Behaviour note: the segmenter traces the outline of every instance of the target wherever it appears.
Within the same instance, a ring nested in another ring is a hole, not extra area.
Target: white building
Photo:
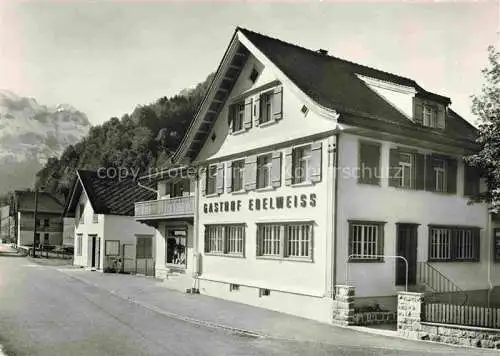
[[[171,249],[183,245],[187,254],[183,266],[185,285],[194,278],[200,293],[246,303],[324,321],[330,321],[334,285],[347,283],[356,286],[357,303],[377,303],[389,309],[394,308],[396,292],[405,288],[406,278],[405,258],[408,262],[408,285],[414,289],[424,288],[445,293],[457,288],[469,291],[483,291],[500,283],[500,270],[494,262],[492,229],[485,204],[468,205],[468,195],[478,192],[480,183],[477,173],[464,165],[462,157],[476,148],[474,127],[452,110],[450,99],[427,91],[412,80],[329,56],[324,50],[312,51],[238,27],[232,38],[205,98],[173,159],[173,163],[184,167],[141,178],[158,181],[159,200],[136,204],[136,219],[156,225],[156,271],[159,278],[169,277],[163,272],[172,265],[165,256],[172,256],[164,242],[172,239]],[[179,244],[176,227],[181,225],[187,239]]]
[[[71,196],[65,207],[65,217],[74,218],[75,223],[74,232],[74,264],[86,268],[106,271],[112,269],[116,271],[135,272],[142,269],[145,274],[153,274],[154,229],[144,224],[136,222],[133,217],[134,211],[134,202],[142,200],[154,198],[154,194],[138,185],[130,179],[112,179],[93,171],[78,170],[76,179]]]

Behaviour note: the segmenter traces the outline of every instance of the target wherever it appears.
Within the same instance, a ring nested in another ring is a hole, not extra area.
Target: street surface
[[[456,355],[491,354],[495,351],[459,348],[435,344],[411,341],[331,327],[331,339],[327,337],[327,341],[285,340],[278,338],[265,338],[242,335],[223,329],[208,327],[177,319],[118,297],[107,290],[75,278],[55,267],[36,263],[32,259],[5,254],[6,247],[2,246],[0,256],[0,343],[7,355],[121,355],[331,355],[445,355],[451,352]],[[86,272],[77,272],[97,276],[97,272]],[[302,320],[297,317],[297,324]]]

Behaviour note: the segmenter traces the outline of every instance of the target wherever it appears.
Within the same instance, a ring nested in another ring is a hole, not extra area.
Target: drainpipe
[[[488,292],[488,307],[490,307],[490,302],[491,294],[493,290],[493,284],[491,279],[492,257],[493,238],[492,223],[492,214],[490,211],[488,214],[487,234],[490,237],[485,240],[489,241],[488,254],[488,267],[487,274],[489,287]]]
[[[195,176],[196,183],[195,192],[195,203],[193,229],[193,247],[194,251],[193,255],[197,256],[196,260],[197,266],[193,266],[197,271],[194,275],[193,281],[192,290],[195,291],[199,290],[199,281],[198,279],[199,275],[199,271],[201,267],[201,263],[200,259],[202,254],[198,251],[199,249],[199,206],[199,198],[200,194],[199,189],[199,173],[197,167],[197,172]]]
[[[332,255],[333,262],[332,271],[332,284],[333,289],[332,293],[334,298],[335,296],[336,274],[338,257],[337,259],[337,248],[338,214],[338,189],[339,171],[338,167],[339,155],[339,142],[340,134],[336,131],[335,138],[335,144],[333,152],[334,156],[334,165],[335,179],[333,192],[334,196],[333,210],[333,223],[334,227],[333,232]]]

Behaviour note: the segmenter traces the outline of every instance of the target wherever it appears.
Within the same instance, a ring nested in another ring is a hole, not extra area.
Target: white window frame
[[[271,152],[266,154],[260,155],[257,158],[256,181],[256,185],[257,189],[267,188],[272,186],[271,176],[272,166],[272,156]],[[266,163],[261,163],[264,158],[266,159]]]
[[[427,104],[423,104],[422,113],[422,121],[424,126],[433,128],[437,128],[437,111],[436,107]]]
[[[400,155],[399,164],[401,171],[401,176],[400,187],[405,188],[412,188],[413,181],[412,176],[413,178],[413,172],[415,168],[414,165],[414,155],[411,153],[405,152],[401,152]],[[405,170],[406,168],[409,172],[408,171],[409,179],[409,184],[407,185],[405,184],[406,176]],[[402,159],[403,155],[409,158],[409,162],[406,162],[408,161]]]
[[[243,191],[244,189],[244,179],[245,159],[240,159],[242,160],[238,160],[232,161],[231,168],[231,176],[232,178],[231,183],[231,190],[232,192],[236,192]],[[239,185],[235,184],[237,181]]]
[[[213,164],[208,166],[206,174],[206,195],[211,195],[216,194],[217,190],[217,185],[216,187],[217,181],[217,175],[218,169],[216,164]]]
[[[245,253],[245,235],[246,233],[245,224],[241,223],[236,223],[232,224],[205,224],[205,246],[204,250],[206,255],[221,255],[239,257],[244,257]]]
[[[293,169],[292,176],[292,180],[293,184],[297,184],[306,183],[310,182],[310,173],[309,169],[311,158],[311,145],[303,145],[292,149],[292,165]],[[298,164],[301,167],[297,167]],[[299,152],[301,155],[299,156]]]
[[[264,258],[313,261],[313,247],[314,239],[313,222],[284,222],[282,223],[257,223],[257,250],[256,252],[257,258]]]
[[[358,221],[349,221],[349,246],[348,250],[349,262],[383,262],[384,260],[382,256],[384,253],[384,222]]]
[[[435,181],[435,187],[434,187],[436,192],[446,192],[447,190],[447,186],[446,181],[447,183],[446,166],[446,161],[443,159],[439,159],[433,158],[433,165]],[[437,166],[436,165],[436,161],[437,162],[441,163],[439,167]]]
[[[232,131],[233,133],[243,131],[244,129],[244,122],[245,106],[245,102],[244,100],[235,103],[231,105],[230,109],[231,111],[231,117]]]

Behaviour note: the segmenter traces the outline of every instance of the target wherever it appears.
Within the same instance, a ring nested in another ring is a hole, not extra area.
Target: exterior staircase
[[[468,296],[467,292],[458,287],[454,282],[433,266],[426,262],[417,262],[417,284],[411,289],[416,292],[421,292],[426,294],[426,299],[431,302],[442,302],[446,301],[452,304],[459,304],[464,305],[468,303]]]
[[[193,287],[193,277],[190,272],[175,270],[177,269],[167,269],[166,276],[163,282],[163,286],[169,289],[175,290],[180,292],[189,293],[198,293],[197,289]]]

